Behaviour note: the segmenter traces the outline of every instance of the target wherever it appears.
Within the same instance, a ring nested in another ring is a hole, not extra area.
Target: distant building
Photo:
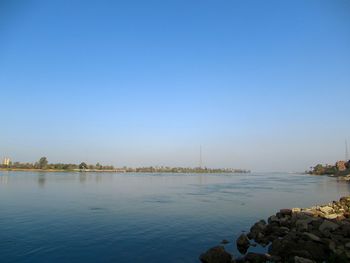
[[[345,171],[347,169],[346,166],[346,162],[344,161],[338,161],[336,162],[336,166],[339,172],[340,171]]]
[[[5,166],[9,166],[11,162],[10,158],[6,157],[5,157],[3,161],[3,165]]]

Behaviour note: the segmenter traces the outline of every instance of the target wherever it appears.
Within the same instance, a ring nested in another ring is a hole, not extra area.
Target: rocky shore
[[[224,246],[219,246],[211,248],[200,256],[201,263],[240,263],[287,262],[302,263],[325,262],[350,262],[350,195],[328,204],[316,206],[309,208],[302,208],[282,209],[274,215],[270,216],[267,220],[260,220],[253,225],[247,235],[242,233],[236,241],[237,249],[243,256],[235,258],[225,250]],[[258,253],[248,252],[250,247],[258,245],[266,248],[266,253]]]

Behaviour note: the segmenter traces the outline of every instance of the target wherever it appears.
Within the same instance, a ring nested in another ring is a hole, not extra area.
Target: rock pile
[[[350,196],[349,196],[325,205],[302,209],[298,208],[286,209],[282,209],[277,213],[269,217],[267,221],[261,220],[254,224],[247,235],[241,234],[236,242],[239,252],[246,255],[235,260],[223,247],[217,247],[210,250],[200,256],[201,263],[217,263],[248,262],[252,263],[269,262],[290,262],[301,263],[324,262],[350,262]],[[267,254],[249,253],[245,254],[250,247],[257,244],[267,247]],[[214,252],[218,251],[222,257]]]

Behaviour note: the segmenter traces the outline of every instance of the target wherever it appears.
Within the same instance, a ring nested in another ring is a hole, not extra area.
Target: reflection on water
[[[46,178],[46,174],[44,173],[38,173],[38,183],[39,187],[43,187],[45,186]]]
[[[126,174],[104,173],[43,173],[21,172],[0,172],[0,254],[1,262],[165,262],[197,262],[198,255],[207,248],[216,245],[223,239],[234,241],[236,237],[258,219],[265,218],[280,208],[287,207],[305,207],[337,199],[341,196],[349,194],[349,184],[334,178],[303,175],[281,174],[232,174],[228,175],[178,174]],[[230,251],[238,255],[233,242],[225,246]]]
[[[3,172],[3,173],[0,177],[0,184],[7,184],[8,182],[9,176],[5,173],[7,172]]]
[[[79,173],[79,179],[80,183],[85,183],[87,179],[87,173],[83,172]]]

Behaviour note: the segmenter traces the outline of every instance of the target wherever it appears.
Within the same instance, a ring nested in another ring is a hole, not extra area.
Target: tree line
[[[317,164],[316,166],[312,167],[311,166],[311,170],[309,172],[310,174],[319,175],[332,175],[339,176],[350,175],[350,160],[346,161],[338,161],[333,165],[327,165]]]
[[[96,170],[107,171],[131,172],[138,173],[249,173],[249,170],[224,168],[218,168],[196,167],[193,168],[189,167],[176,167],[160,166],[154,167],[154,166],[131,168],[133,167],[128,167],[116,168],[111,165],[101,165],[99,162],[94,165],[83,162],[79,164],[65,163],[49,163],[47,157],[41,157],[37,162],[33,163],[23,163],[17,162],[11,163],[7,165],[2,164],[0,167],[10,169],[30,169],[53,170],[64,170],[71,171],[75,170],[98,171]]]
[[[65,163],[49,163],[47,157],[41,157],[37,162],[33,163],[10,162],[10,164],[8,165],[1,164],[1,168],[26,169],[33,169],[54,170],[74,170],[78,169],[103,170],[115,170],[114,166],[110,165],[102,165],[98,163],[94,165],[83,162],[79,164]]]

